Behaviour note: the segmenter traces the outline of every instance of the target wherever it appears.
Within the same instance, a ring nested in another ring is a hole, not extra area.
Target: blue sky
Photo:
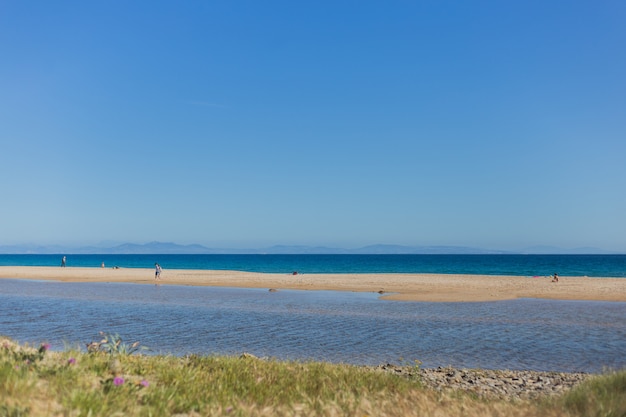
[[[315,1],[60,2],[0,1],[0,214],[0,244],[26,243],[84,245],[105,241],[198,243],[213,247],[262,247],[276,244],[356,247],[379,243],[410,245],[460,245],[509,250],[535,245],[567,247],[593,246],[626,253],[626,4],[622,1]]]

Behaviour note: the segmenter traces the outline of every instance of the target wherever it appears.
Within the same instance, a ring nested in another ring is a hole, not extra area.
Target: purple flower
[[[44,351],[46,351],[50,349],[51,345],[49,343],[45,343],[41,345],[41,349]]]
[[[119,386],[123,384],[124,383],[124,379],[121,377],[115,377],[113,381],[114,385]]]
[[[140,383],[140,385],[145,386],[143,387],[147,387],[149,386],[149,382],[146,380],[142,380]]]
[[[72,357],[73,358],[69,358],[67,363],[69,364],[67,365],[72,365],[76,363],[76,359]]]

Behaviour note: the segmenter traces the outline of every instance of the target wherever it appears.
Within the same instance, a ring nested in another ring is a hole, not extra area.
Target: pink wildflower
[[[119,386],[123,384],[124,383],[124,379],[121,377],[115,377],[113,381],[114,385]]]
[[[140,383],[140,385],[145,386],[143,387],[147,387],[149,386],[149,382],[146,380],[142,380]]]
[[[69,358],[67,363],[69,364],[67,365],[72,365],[76,363],[76,359],[72,357],[73,358]]]

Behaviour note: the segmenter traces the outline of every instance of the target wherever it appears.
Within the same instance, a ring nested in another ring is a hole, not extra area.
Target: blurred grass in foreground
[[[120,349],[116,351],[95,349],[88,353],[73,349],[50,353],[46,344],[36,348],[15,343],[9,339],[0,337],[0,417],[43,416],[187,416],[191,417],[220,415],[237,416],[534,416],[587,416],[626,417],[626,371],[611,373],[592,379],[562,396],[543,400],[501,399],[482,399],[463,392],[441,393],[424,388],[417,379],[412,380],[363,367],[322,363],[282,362],[251,357],[193,356],[184,357],[131,355]]]

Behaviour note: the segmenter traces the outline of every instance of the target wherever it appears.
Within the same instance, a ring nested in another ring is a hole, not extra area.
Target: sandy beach
[[[558,283],[551,282],[551,277],[529,277],[439,274],[285,274],[211,270],[163,270],[160,281],[154,281],[154,269],[122,268],[40,267],[0,266],[0,278],[46,280],[65,282],[124,282],[140,284],[149,284],[254,288],[305,290],[324,290],[380,293],[382,299],[408,301],[457,302],[473,302],[528,298],[573,300],[626,301],[626,278],[614,278],[561,277]]]

